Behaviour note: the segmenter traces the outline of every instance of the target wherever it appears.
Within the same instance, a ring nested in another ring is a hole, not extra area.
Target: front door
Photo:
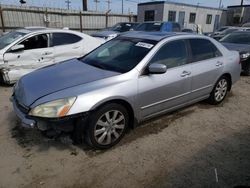
[[[174,108],[182,105],[187,102],[191,89],[191,69],[189,64],[187,64],[188,60],[188,55],[186,46],[186,42],[183,40],[176,41],[170,42],[161,47],[151,60],[149,64],[157,63],[160,64],[165,64],[167,67],[167,72],[163,74],[145,74],[139,77],[138,82],[138,98],[141,115],[142,120],[152,116],[160,113]]]
[[[8,64],[8,68],[11,70],[8,73],[9,78],[12,82],[17,80],[22,76],[32,71],[37,69],[51,64],[54,63],[53,49],[48,46],[49,41],[48,36],[47,34],[41,34],[34,36],[30,37],[19,43],[20,44],[24,45],[24,49],[23,49],[19,51],[12,52],[11,50],[6,52],[4,55],[4,61]]]
[[[179,16],[178,21],[181,26],[181,28],[184,28],[185,18],[185,12],[184,11],[180,11],[179,14]]]

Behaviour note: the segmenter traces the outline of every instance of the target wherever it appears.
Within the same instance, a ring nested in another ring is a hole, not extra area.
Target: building
[[[201,29],[202,27],[203,32],[212,32],[222,26],[226,24],[226,11],[221,9],[201,6],[198,4],[197,6],[183,3],[179,3],[166,1],[157,1],[153,2],[142,3],[138,4],[138,22],[151,21],[168,21],[179,22],[182,28],[186,28],[196,30],[198,25]]]
[[[250,22],[250,5],[239,5],[237,6],[231,6],[227,7],[227,24],[230,25],[241,25],[245,23]]]

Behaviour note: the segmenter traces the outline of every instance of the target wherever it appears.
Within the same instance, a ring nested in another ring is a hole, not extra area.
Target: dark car
[[[246,75],[250,76],[250,31],[239,31],[230,34],[221,39],[220,42],[226,47],[230,50],[234,50],[239,51],[241,59],[243,73]]]
[[[179,23],[175,22],[160,22],[157,21],[153,22],[145,22],[138,25],[137,28],[134,29],[137,31],[142,31],[153,32],[157,31],[164,32],[179,32],[181,31],[181,27]]]
[[[214,39],[219,41],[221,39],[227,35],[234,32],[239,30],[241,28],[235,27],[231,27],[229,28],[228,28],[224,30],[221,32],[215,32],[215,33],[210,35],[210,37],[214,38]]]
[[[106,40],[110,40],[116,37],[121,33],[133,30],[140,24],[138,23],[125,22],[121,22],[116,24],[112,27],[98,32],[97,32],[91,35],[94,37],[97,37],[102,38]]]

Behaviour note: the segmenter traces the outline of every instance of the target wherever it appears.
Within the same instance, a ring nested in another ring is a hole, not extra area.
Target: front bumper
[[[13,107],[14,111],[19,119],[20,119],[21,123],[22,126],[28,128],[34,128],[36,126],[37,122],[35,120],[28,118],[28,116],[24,113],[17,107],[17,103],[13,96],[12,95],[11,99],[10,99],[13,105]]]
[[[12,101],[14,111],[21,122],[21,126],[25,127],[26,128],[36,128],[43,131],[54,129],[55,130],[67,132],[73,131],[74,127],[74,121],[79,118],[87,120],[86,119],[88,118],[89,114],[89,112],[86,112],[69,116],[66,116],[62,118],[43,118],[30,116],[23,112],[18,106],[17,102],[13,96],[12,96],[10,100]]]

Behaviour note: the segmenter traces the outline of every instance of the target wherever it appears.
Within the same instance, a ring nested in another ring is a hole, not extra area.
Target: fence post
[[[105,26],[107,29],[108,25],[108,13],[106,13],[105,15],[106,17],[106,21]]]
[[[5,28],[3,16],[3,10],[1,6],[0,7],[0,15],[1,19],[2,31],[5,32]]]
[[[82,17],[82,12],[80,10],[80,32],[83,32]]]

